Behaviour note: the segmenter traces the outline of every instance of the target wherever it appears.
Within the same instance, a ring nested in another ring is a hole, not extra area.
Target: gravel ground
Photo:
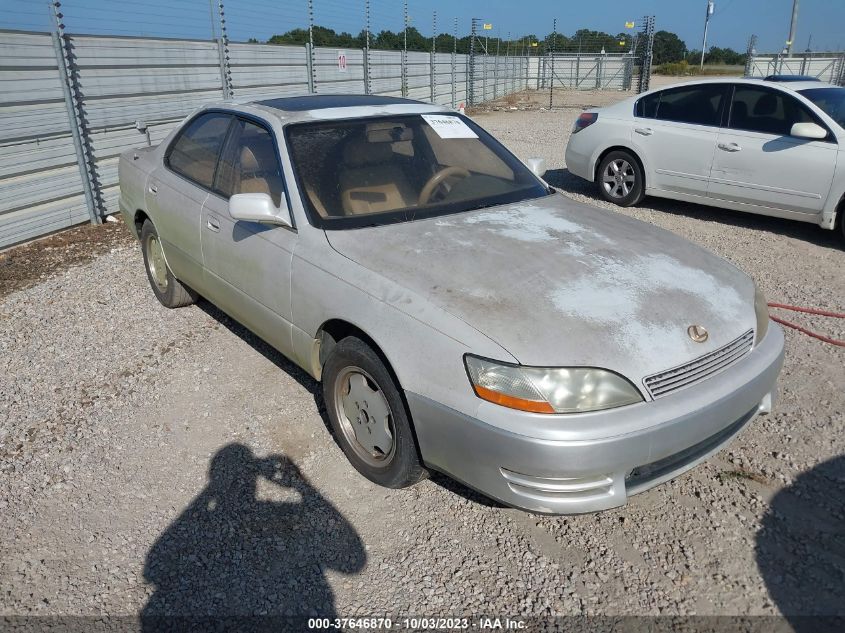
[[[776,413],[757,420],[726,450],[685,476],[631,499],[627,507],[593,515],[547,518],[499,507],[441,476],[401,492],[378,488],[353,472],[328,432],[315,382],[208,304],[171,311],[160,307],[147,285],[138,248],[117,234],[109,250],[0,299],[0,614],[222,614],[312,612],[341,614],[524,614],[845,614],[845,415],[845,351],[787,331],[787,356]],[[665,227],[722,255],[753,275],[771,300],[841,310],[845,307],[845,252],[831,234],[810,226],[668,201],[646,200],[641,207],[616,211]],[[562,154],[577,108],[548,112],[495,112],[477,115],[479,121],[523,157],[542,155],[550,166],[549,180],[575,198],[599,205],[590,187],[566,173]],[[794,318],[843,339],[845,324],[831,319]]]

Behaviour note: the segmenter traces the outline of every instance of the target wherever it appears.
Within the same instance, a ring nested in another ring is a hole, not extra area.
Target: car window
[[[166,163],[170,169],[209,189],[212,187],[217,160],[232,117],[223,113],[209,113],[198,117],[188,124],[170,147],[166,159]]]
[[[726,84],[706,84],[666,90],[661,92],[655,118],[662,120],[701,125],[719,126],[721,122],[721,111],[726,89]]]
[[[469,119],[459,114],[437,114],[428,115],[401,115],[350,120],[292,124],[285,128],[293,165],[309,218],[317,226],[334,229],[410,220],[534,198],[550,194],[545,185],[497,141]]]
[[[779,91],[753,86],[737,85],[734,92],[728,126],[733,129],[752,131],[782,136],[789,136],[793,123],[804,122],[817,122],[809,110],[791,96]]]
[[[845,130],[845,88],[835,87],[829,87],[827,88],[818,88],[808,89],[800,91],[803,96],[812,102],[834,120],[841,127]]]
[[[646,118],[656,118],[657,108],[662,92],[657,92],[643,97],[637,101],[635,108],[635,116]]]
[[[266,193],[271,196],[276,206],[280,206],[283,187],[282,174],[278,156],[271,132],[262,126],[252,122],[238,118],[235,123],[231,135],[221,158],[214,190],[227,198],[234,194],[245,193]]]

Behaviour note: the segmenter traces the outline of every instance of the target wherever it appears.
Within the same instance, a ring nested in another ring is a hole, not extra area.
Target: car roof
[[[755,85],[766,85],[777,89],[796,92],[810,88],[835,88],[839,86],[819,81],[804,81],[784,82],[766,81],[761,77],[714,77],[685,82],[680,82],[665,86],[653,89],[649,93],[659,92],[666,89],[705,84],[716,83],[746,84]]]
[[[764,81],[785,82],[795,82],[808,81],[817,82],[821,81],[819,78],[807,75],[787,74],[773,74],[765,77]]]
[[[205,108],[218,109],[227,109],[277,118],[284,123],[339,119],[351,119],[393,115],[430,113],[452,111],[442,106],[415,100],[381,95],[341,94],[319,94],[307,93],[282,96],[267,95],[239,98],[210,104]]]

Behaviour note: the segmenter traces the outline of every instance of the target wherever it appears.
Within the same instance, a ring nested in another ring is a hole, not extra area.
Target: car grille
[[[686,364],[644,378],[644,384],[653,398],[664,396],[683,388],[699,382],[715,374],[731,365],[749,352],[753,344],[754,336],[754,330],[750,330],[732,342],[717,350]]]

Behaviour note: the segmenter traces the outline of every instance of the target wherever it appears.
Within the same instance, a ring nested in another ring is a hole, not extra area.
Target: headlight
[[[756,322],[755,345],[761,341],[765,336],[767,332],[770,320],[767,301],[760,289],[755,284],[755,304]]]
[[[612,372],[595,368],[546,368],[528,367],[497,362],[466,354],[465,362],[469,377],[476,394],[483,399],[507,407],[531,412],[546,413],[571,413],[593,411],[618,407],[643,401],[642,395],[628,380]]]

